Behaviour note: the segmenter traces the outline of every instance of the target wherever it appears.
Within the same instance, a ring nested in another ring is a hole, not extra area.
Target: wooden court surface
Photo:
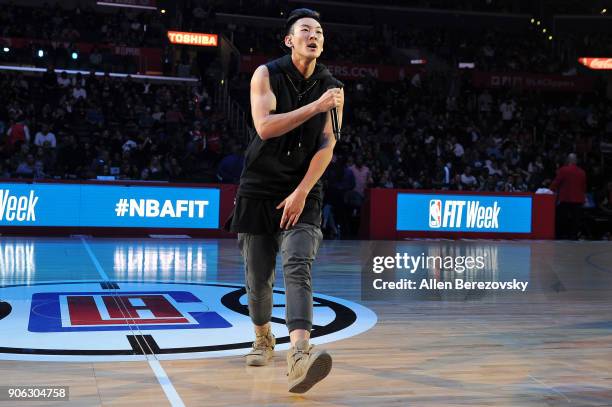
[[[3,386],[70,385],[69,402],[0,402],[0,405],[141,406],[185,405],[190,406],[280,406],[284,405],[361,406],[383,405],[418,406],[612,406],[612,245],[599,242],[408,241],[400,242],[324,241],[314,268],[314,291],[363,304],[375,312],[378,320],[373,328],[359,335],[321,345],[332,354],[334,362],[330,376],[303,396],[287,393],[285,352],[278,352],[270,367],[246,367],[241,356],[185,360],[163,360],[159,362],[178,398],[168,397],[146,358],[155,360],[154,354],[132,362],[61,362],[0,360],[0,377]],[[393,292],[385,300],[362,300],[361,273],[368,272],[366,261],[374,255],[405,252],[488,253],[491,258],[487,278],[506,280],[518,276],[529,281],[529,289],[523,293],[485,294],[435,293],[407,296]],[[0,239],[1,286],[96,278],[95,269],[78,240],[5,238]],[[113,279],[204,281],[211,277],[176,261],[170,268],[122,270],[117,264],[117,251],[107,250],[114,245],[171,252],[175,241],[89,239],[88,245]],[[241,259],[234,240],[215,241],[215,281],[242,283]],[[19,266],[18,250],[34,250],[26,265]],[[197,246],[211,241],[191,240],[189,244]],[[281,271],[277,272],[277,285],[282,287]],[[0,330],[0,335],[12,335],[6,330]],[[245,340],[252,340],[249,332],[245,332]]]

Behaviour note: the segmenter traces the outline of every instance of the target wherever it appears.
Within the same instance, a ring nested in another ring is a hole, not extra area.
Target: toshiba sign
[[[184,32],[168,31],[167,35],[170,42],[174,44],[196,45],[199,46],[211,46],[216,47],[218,43],[218,34],[193,33],[189,32]]]
[[[591,69],[598,70],[612,70],[612,58],[596,58],[582,57],[584,58],[579,58],[579,62],[583,65]]]

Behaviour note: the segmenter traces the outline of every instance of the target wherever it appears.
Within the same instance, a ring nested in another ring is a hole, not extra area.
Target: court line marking
[[[571,403],[571,400],[561,392],[543,382],[536,378],[530,374],[528,374],[528,378],[529,377],[538,383],[546,387],[556,393],[560,395],[569,403]]]
[[[166,396],[172,407],[186,407],[180,396],[176,390],[167,374],[156,357],[154,353],[152,353],[153,360],[146,353],[138,341],[140,347],[149,365]],[[102,267],[97,258],[84,238],[85,237],[80,237],[80,238],[97,270],[103,280],[110,281],[110,279]],[[138,325],[136,325],[138,331],[142,336],[142,333],[138,327]],[[129,328],[132,333],[134,333],[130,324]]]
[[[185,405],[160,363],[158,359],[148,360],[149,364],[155,375],[167,398],[170,402],[173,407],[184,407]]]
[[[609,251],[605,251],[592,253],[585,257],[585,260],[587,264],[600,271],[608,273],[612,273],[612,271],[598,264],[593,261],[593,257],[595,257],[604,254],[608,254],[612,253],[608,250]]]
[[[80,239],[89,255],[96,268],[96,269],[102,278],[102,279],[106,281],[110,281],[110,279],[103,269],[101,265],[96,257],[93,253],[89,245],[84,238],[85,237],[80,237]]]

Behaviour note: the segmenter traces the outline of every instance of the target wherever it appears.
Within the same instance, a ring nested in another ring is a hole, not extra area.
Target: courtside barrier
[[[107,235],[184,234],[202,237],[230,237],[235,236],[224,231],[223,226],[232,209],[237,186],[225,184],[174,184],[162,182],[114,181],[35,181],[6,180],[0,183],[0,234],[84,234]],[[382,240],[395,240],[412,237],[449,238],[513,238],[554,239],[555,196],[525,193],[484,193],[449,191],[426,191],[383,189],[368,189],[362,212],[360,238]]]
[[[200,184],[172,184],[161,182],[128,182],[90,181],[86,182],[52,181],[23,182],[12,180],[0,182],[0,234],[82,234],[113,235],[148,234],[186,234],[207,237],[227,237],[232,236],[223,231],[223,223],[231,211],[236,190],[236,185]]]

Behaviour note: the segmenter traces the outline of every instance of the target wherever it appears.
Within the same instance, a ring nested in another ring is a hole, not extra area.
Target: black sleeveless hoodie
[[[257,134],[253,134],[245,155],[245,164],[241,177],[237,196],[258,199],[283,199],[293,192],[306,174],[310,161],[320,146],[327,113],[321,113],[314,116],[297,128],[281,136],[263,141]],[[271,90],[276,98],[276,113],[284,113],[295,110],[316,100],[330,87],[336,86],[337,81],[324,65],[317,63],[314,72],[308,79],[304,78],[294,65],[289,54],[266,64],[269,72]],[[320,179],[309,193],[308,197],[322,201],[322,185]]]

